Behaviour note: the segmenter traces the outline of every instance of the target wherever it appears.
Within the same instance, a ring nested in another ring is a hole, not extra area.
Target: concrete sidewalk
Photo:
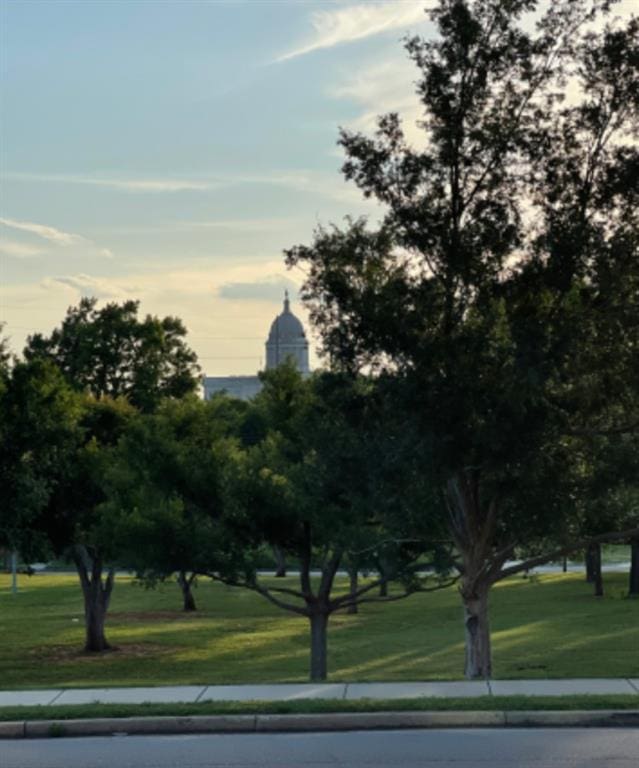
[[[432,682],[294,684],[191,686],[63,689],[19,691],[0,691],[0,706],[41,705],[77,705],[97,703],[128,704],[161,703],[191,703],[209,701],[290,701],[308,699],[354,700],[363,699],[403,699],[423,697],[436,697],[440,698],[518,695],[539,696],[628,694],[637,696],[639,705],[639,678],[631,679],[615,679],[515,680]]]

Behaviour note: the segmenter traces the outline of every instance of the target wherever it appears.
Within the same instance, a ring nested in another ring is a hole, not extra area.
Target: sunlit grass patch
[[[306,619],[279,610],[257,595],[201,579],[194,594],[199,610],[194,614],[182,613],[179,588],[168,581],[149,591],[120,575],[117,579],[106,629],[109,641],[120,649],[100,656],[82,655],[84,636],[81,593],[75,576],[46,574],[20,577],[20,594],[11,595],[9,575],[0,574],[0,688],[27,688],[31,687],[299,682],[307,680],[309,629]],[[639,601],[623,599],[627,578],[624,573],[605,575],[606,597],[597,600],[582,574],[570,573],[511,579],[492,590],[490,602],[495,678],[639,677]],[[329,621],[329,680],[337,681],[451,680],[462,679],[463,641],[462,611],[457,589],[453,588],[388,604],[365,604],[357,615],[336,614]],[[292,576],[277,585],[297,586]]]

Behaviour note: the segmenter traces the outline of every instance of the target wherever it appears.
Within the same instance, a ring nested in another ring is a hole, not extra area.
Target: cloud
[[[185,221],[180,223],[180,227],[199,229],[228,229],[249,232],[279,231],[288,229],[298,221],[290,218],[257,218],[255,219],[238,219],[199,221]]]
[[[155,193],[172,192],[176,192],[190,190],[206,190],[214,188],[213,184],[204,181],[169,179],[146,179],[142,180],[130,179],[87,179],[67,179],[78,183],[82,183],[134,192],[151,192]]]
[[[424,6],[421,0],[405,0],[401,2],[393,0],[385,2],[372,4],[360,4],[329,11],[317,11],[311,15],[311,22],[315,32],[313,38],[299,47],[281,55],[275,60],[284,61],[321,49],[330,48],[337,45],[362,39],[392,30],[409,26],[424,20]]]
[[[153,193],[176,192],[188,190],[207,190],[220,185],[210,181],[167,178],[160,179],[118,178],[98,177],[87,175],[49,174],[37,174],[14,172],[6,172],[5,177],[11,179],[26,181],[34,181],[76,184],[102,187],[131,192],[149,192]]]
[[[283,187],[312,195],[317,195],[323,198],[358,207],[361,212],[372,213],[378,210],[375,203],[364,198],[359,190],[351,182],[347,182],[339,172],[325,173],[310,170],[306,171],[302,170],[297,172],[283,173],[275,172],[261,176],[243,176],[236,179],[238,184],[259,184]]]
[[[226,299],[235,300],[281,302],[287,289],[293,296],[297,294],[298,285],[288,278],[280,275],[270,275],[260,280],[249,282],[232,282],[221,285],[218,290],[218,297]]]
[[[61,245],[70,245],[81,242],[85,240],[82,236],[62,231],[50,226],[29,222],[18,221],[13,219],[0,218],[0,224],[10,228],[36,235],[41,238],[55,243]]]
[[[29,236],[34,236],[45,241],[50,245],[66,248],[76,252],[81,251],[82,255],[88,255],[111,259],[115,254],[108,248],[99,246],[90,239],[78,234],[66,232],[51,226],[28,221],[21,221],[9,218],[0,218],[0,225],[19,232]],[[3,238],[0,242],[0,253],[17,258],[38,256],[52,251],[31,243]]]
[[[361,71],[348,74],[342,83],[329,89],[328,94],[334,98],[351,101],[362,108],[360,115],[348,123],[347,127],[370,134],[376,130],[378,117],[389,112],[396,112],[402,117],[405,134],[409,142],[418,145],[425,143],[425,132],[416,125],[423,116],[424,109],[416,93],[416,84],[419,74],[413,63],[405,56],[399,54],[381,62],[367,64]]]
[[[125,285],[120,282],[106,278],[96,277],[81,273],[77,275],[47,278],[42,282],[42,287],[46,289],[56,288],[60,286],[72,289],[76,293],[83,297],[92,296],[99,299],[114,300],[130,299],[139,292],[139,286]]]
[[[32,245],[12,240],[0,239],[0,253],[8,257],[23,258],[33,257],[43,253],[42,249]]]
[[[126,192],[155,193],[176,191],[182,189],[205,191],[261,186],[280,187],[356,207],[358,213],[375,213],[376,207],[371,201],[365,200],[353,184],[345,181],[337,171],[329,173],[311,169],[302,169],[287,171],[275,169],[259,174],[238,174],[213,175],[192,181],[119,179],[119,180],[98,179],[91,176],[73,176],[6,172],[3,177],[32,182],[81,184],[108,187]],[[249,219],[175,222],[168,227],[164,225],[154,226],[150,231],[157,232],[159,227],[177,229],[202,227],[243,228],[252,231],[279,231],[296,222],[291,219],[282,218],[260,219]],[[109,233],[120,233],[143,232],[145,228],[127,228],[123,230],[107,229]],[[83,243],[90,242],[84,238]]]

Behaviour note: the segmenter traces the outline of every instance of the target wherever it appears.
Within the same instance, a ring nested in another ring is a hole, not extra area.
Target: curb
[[[639,727],[639,710],[602,710],[598,711],[486,711],[406,712],[258,715],[223,715],[203,716],[110,718],[0,722],[0,739],[46,738],[88,736],[251,733],[300,732],[442,728],[565,727]]]

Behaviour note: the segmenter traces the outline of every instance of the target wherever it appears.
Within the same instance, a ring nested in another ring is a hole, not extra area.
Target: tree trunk
[[[562,560],[562,571],[563,573],[567,573],[568,567],[568,561],[566,556],[564,556]]]
[[[587,583],[594,583],[595,577],[595,563],[594,563],[592,547],[589,547],[585,552],[585,558],[586,580]]]
[[[514,543],[496,549],[494,541],[499,514],[499,506],[495,497],[482,501],[480,490],[480,472],[475,469],[467,469],[459,472],[447,482],[446,491],[449,520],[449,529],[462,560],[460,570],[462,577],[460,592],[464,608],[465,650],[465,676],[469,679],[489,679],[492,672],[491,644],[489,623],[488,598],[490,588],[495,581],[499,579],[505,562],[513,555]]]
[[[273,545],[272,549],[275,560],[276,566],[275,576],[281,578],[286,577],[286,563],[284,554],[281,548],[277,545]]]
[[[11,588],[12,594],[17,594],[18,590],[17,576],[17,572],[18,554],[16,550],[11,551],[11,575],[12,573]]]
[[[353,569],[349,569],[349,591],[351,596],[355,596],[357,592],[358,586],[358,572],[357,567]],[[348,606],[347,610],[347,614],[358,614],[358,605],[354,602]]]
[[[635,538],[630,540],[631,554],[631,564],[629,578],[629,597],[639,598],[639,538]]]
[[[85,644],[84,651],[89,652],[102,652],[112,648],[106,639],[104,627],[114,581],[114,572],[112,568],[108,570],[106,578],[103,583],[103,563],[101,557],[96,554],[90,556],[86,547],[79,545],[74,548],[73,557],[80,579],[84,601],[85,627]]]
[[[380,579],[379,592],[380,597],[388,597],[388,576],[384,561],[379,559],[376,564],[378,569]]]
[[[492,667],[488,604],[489,585],[480,585],[471,595],[462,595],[464,607],[465,649],[465,676],[469,679],[487,679],[491,677]]]
[[[183,598],[183,612],[191,612],[197,610],[193,594],[191,588],[195,577],[195,573],[188,576],[185,571],[180,571],[178,575],[178,583],[182,592]]]
[[[310,615],[311,633],[311,645],[310,678],[311,682],[316,682],[325,681],[327,676],[327,636],[328,614],[323,612],[317,612]]]
[[[601,544],[595,543],[589,546],[589,554],[588,558],[591,564],[592,582],[594,585],[594,593],[596,597],[601,597],[604,595],[601,562]]]

